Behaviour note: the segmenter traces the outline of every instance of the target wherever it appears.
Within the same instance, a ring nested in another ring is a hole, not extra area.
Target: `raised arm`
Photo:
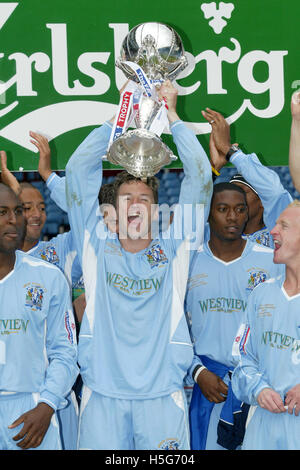
[[[241,174],[256,190],[264,208],[264,222],[270,231],[275,225],[277,218],[292,200],[291,195],[284,188],[277,173],[266,166],[262,165],[255,153],[245,154],[240,150],[233,153],[228,160],[237,168],[237,172]],[[231,146],[230,127],[222,115],[212,110],[207,110],[202,113],[205,118],[212,123],[212,131],[210,139],[210,156],[212,161],[212,165],[219,171],[227,164],[226,155]]]
[[[106,152],[112,128],[111,123],[106,122],[103,126],[94,129],[80,145],[73,154],[67,164],[66,169],[66,194],[68,209],[68,213],[71,229],[73,232],[77,250],[81,259],[83,251],[83,245],[87,228],[89,236],[96,228],[98,221],[99,209],[98,196],[102,181],[102,157]]]
[[[184,177],[181,184],[181,188],[179,200],[179,204],[204,204],[209,209],[212,190],[211,168],[206,154],[202,146],[196,136],[180,119],[177,113],[177,90],[169,81],[162,86],[161,91],[168,105],[168,117],[174,142],[177,148],[180,159],[183,163]]]
[[[207,220],[212,192],[212,186],[211,167],[205,151],[199,142],[196,136],[180,119],[176,111],[177,97],[177,91],[170,83],[166,83],[161,88],[161,92],[166,100],[168,107],[168,114],[173,140],[177,148],[178,154],[183,165],[184,177],[181,183],[179,202],[178,208],[176,209],[171,230],[176,230],[176,222],[181,225],[183,223],[186,236],[189,229],[193,234],[198,230],[196,217],[193,217],[193,221],[189,221],[189,216],[181,217],[185,214],[187,215],[192,213],[196,215],[195,206],[203,205],[204,209],[202,221]],[[203,239],[199,239],[196,243],[201,243]]]
[[[295,92],[292,97],[291,102],[291,109],[292,119],[290,136],[289,157],[289,167],[292,180],[294,185],[298,192],[300,192],[300,92]]]
[[[56,204],[59,207],[64,211],[67,212],[66,194],[65,187],[65,177],[61,177],[51,170],[51,152],[49,144],[47,138],[37,133],[31,131],[30,134],[31,138],[31,142],[36,146],[39,152],[39,156],[38,171],[41,177],[44,181],[50,191],[50,197]]]
[[[21,187],[18,181],[15,177],[10,171],[7,167],[7,156],[5,151],[0,151],[1,163],[1,179],[2,183],[3,183],[11,188],[17,196],[19,196],[21,192]]]

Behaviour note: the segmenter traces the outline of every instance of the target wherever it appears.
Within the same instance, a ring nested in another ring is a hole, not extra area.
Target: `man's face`
[[[256,193],[250,188],[247,185],[237,182],[232,183],[240,187],[245,192],[246,196],[246,200],[247,202],[249,219],[253,219],[251,218],[254,217],[260,212],[262,216],[263,211],[263,207],[260,199]]]
[[[141,181],[131,181],[121,185],[118,192],[116,204],[119,227],[119,238],[126,238],[135,239],[146,238],[150,235],[151,229],[151,221],[154,214],[153,206],[154,202],[153,192],[151,188]]]
[[[224,190],[214,195],[211,206],[209,219],[210,231],[214,235],[221,240],[233,241],[241,237],[246,223],[248,219],[248,211],[245,199],[242,194],[237,191],[231,190]]]
[[[21,249],[23,242],[25,231],[25,222],[22,205],[19,199],[14,194],[9,191],[1,189],[0,194],[0,252],[4,253],[13,252],[17,249]]]
[[[274,256],[273,261],[277,264],[282,264],[291,265],[299,261],[300,255],[300,208],[291,207],[284,210],[279,217],[274,228],[270,232],[274,241]]]
[[[27,223],[26,235],[26,239],[30,241],[38,241],[40,238],[41,232],[43,228],[46,221],[46,217],[45,204],[44,200],[41,194],[37,189],[31,188],[24,188],[21,193],[20,197],[23,207],[24,211],[24,215],[26,219]]]

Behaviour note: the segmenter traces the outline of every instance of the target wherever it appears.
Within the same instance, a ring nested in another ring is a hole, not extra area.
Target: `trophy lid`
[[[187,60],[181,38],[173,28],[163,23],[151,22],[138,25],[129,31],[122,44],[120,58],[116,61],[116,65],[121,68],[127,77],[137,82],[134,72],[126,65],[121,62],[128,61],[134,62],[139,65],[150,79],[159,80],[174,79],[187,65]]]

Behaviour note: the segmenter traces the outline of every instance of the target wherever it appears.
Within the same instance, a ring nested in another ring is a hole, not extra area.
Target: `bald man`
[[[253,406],[254,413],[247,426],[243,445],[243,449],[250,450],[300,450],[299,440],[300,424],[299,412],[300,408],[300,340],[299,336],[300,320],[299,316],[300,306],[300,201],[294,201],[280,215],[275,226],[271,232],[275,244],[274,257],[274,263],[285,265],[285,274],[257,286],[249,298],[246,313],[244,332],[240,334],[240,361],[232,376],[232,387],[235,394],[239,399]]]
[[[0,324],[0,450],[9,450],[37,448],[41,450],[60,450],[62,447],[56,415],[56,411],[66,405],[65,398],[70,391],[78,373],[76,337],[72,310],[67,282],[59,269],[43,261],[34,258],[18,250],[22,244],[25,233],[25,220],[21,201],[10,188],[0,183],[0,299],[1,303]]]

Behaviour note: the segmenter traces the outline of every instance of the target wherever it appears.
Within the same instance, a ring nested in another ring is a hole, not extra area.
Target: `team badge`
[[[25,307],[29,307],[33,310],[42,310],[43,299],[44,293],[44,289],[39,285],[34,285],[32,284],[27,287],[26,288],[26,292]]]
[[[178,450],[179,448],[179,443],[177,439],[171,438],[173,439],[168,439],[164,440],[160,443],[158,447],[163,450]]]
[[[252,241],[264,246],[270,247],[271,245],[271,239],[269,231],[267,229],[263,229],[253,234],[245,234],[244,233],[243,238],[252,240]]]
[[[59,259],[54,246],[49,246],[44,249],[39,252],[41,253],[39,253],[42,260],[49,262],[53,264],[58,264],[59,260]]]
[[[151,246],[151,247],[146,253],[147,259],[151,267],[151,268],[156,267],[160,265],[168,263],[168,259],[165,254],[163,250],[161,248],[159,244],[155,244]]]
[[[254,271],[256,270],[249,270],[250,273],[248,281],[248,285],[246,289],[249,291],[251,291],[259,284],[266,281],[268,278],[268,273],[262,270]]]
[[[269,232],[260,232],[262,233],[258,233],[255,239],[255,242],[262,245],[269,247],[270,247],[271,243]]]

